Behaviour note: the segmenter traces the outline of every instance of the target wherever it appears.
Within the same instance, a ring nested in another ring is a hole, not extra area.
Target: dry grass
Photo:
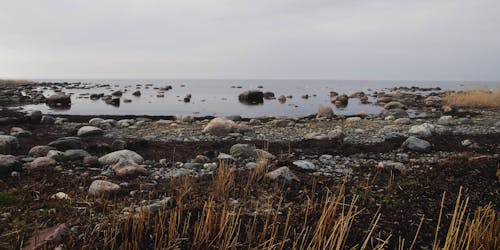
[[[467,91],[451,93],[447,94],[444,98],[446,104],[458,107],[488,108],[500,108],[500,90],[493,91],[475,90],[470,90],[472,91]]]
[[[14,80],[0,79],[0,86],[19,86],[24,85],[31,84],[34,82],[27,80]]]

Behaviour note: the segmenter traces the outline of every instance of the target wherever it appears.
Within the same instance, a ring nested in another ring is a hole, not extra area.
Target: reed
[[[450,93],[443,98],[446,104],[458,107],[488,108],[500,108],[500,90],[493,91],[475,90],[471,90],[469,91],[465,91]]]

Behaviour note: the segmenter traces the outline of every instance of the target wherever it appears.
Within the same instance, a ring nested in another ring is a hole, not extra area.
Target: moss
[[[10,189],[12,190],[6,190],[0,191],[0,206],[4,206],[14,204],[16,201],[17,200],[16,191],[15,189]]]

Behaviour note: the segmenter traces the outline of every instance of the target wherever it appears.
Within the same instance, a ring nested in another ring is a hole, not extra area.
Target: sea
[[[330,102],[330,92],[334,91],[340,94],[350,94],[361,91],[369,95],[375,92],[389,92],[392,87],[409,87],[413,86],[429,88],[440,87],[442,91],[451,90],[465,90],[476,89],[495,90],[500,88],[500,82],[442,81],[360,80],[319,80],[297,79],[32,79],[39,82],[68,82],[67,87],[74,86],[70,83],[79,82],[82,88],[63,88],[62,93],[71,94],[72,106],[65,108],[52,108],[44,104],[28,105],[21,107],[25,110],[41,110],[44,114],[91,115],[183,116],[221,116],[238,115],[249,118],[270,116],[277,117],[298,117],[307,116],[315,113],[320,105],[331,106],[336,114],[343,115],[352,115],[362,112],[369,114],[376,114],[382,112],[382,107],[372,104],[361,104],[359,99],[350,99],[347,107],[337,107]],[[239,101],[238,95],[245,90],[259,90],[265,92],[273,92],[276,98],[281,95],[290,96],[285,103],[281,103],[277,100],[264,100],[264,103],[257,105],[249,105]],[[91,100],[88,94],[109,94],[118,90],[123,91],[119,107],[107,104],[102,100]],[[159,88],[171,85],[172,89],[164,92],[164,97],[158,97]],[[40,89],[47,98],[55,92],[51,89]],[[142,94],[139,98],[131,94],[136,90],[140,90]],[[191,97],[189,102],[184,102],[184,97],[190,93]],[[131,99],[130,103],[123,102],[124,99]],[[373,102],[374,98],[370,97],[369,101]],[[301,98],[308,94],[308,98]]]

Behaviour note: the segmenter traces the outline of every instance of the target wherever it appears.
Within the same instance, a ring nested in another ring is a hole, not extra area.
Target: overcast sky
[[[229,0],[225,1],[159,0],[74,0],[70,1],[48,0],[0,0],[0,77],[17,78],[289,78],[426,80],[500,80],[500,0],[344,0],[251,0],[247,1]]]

